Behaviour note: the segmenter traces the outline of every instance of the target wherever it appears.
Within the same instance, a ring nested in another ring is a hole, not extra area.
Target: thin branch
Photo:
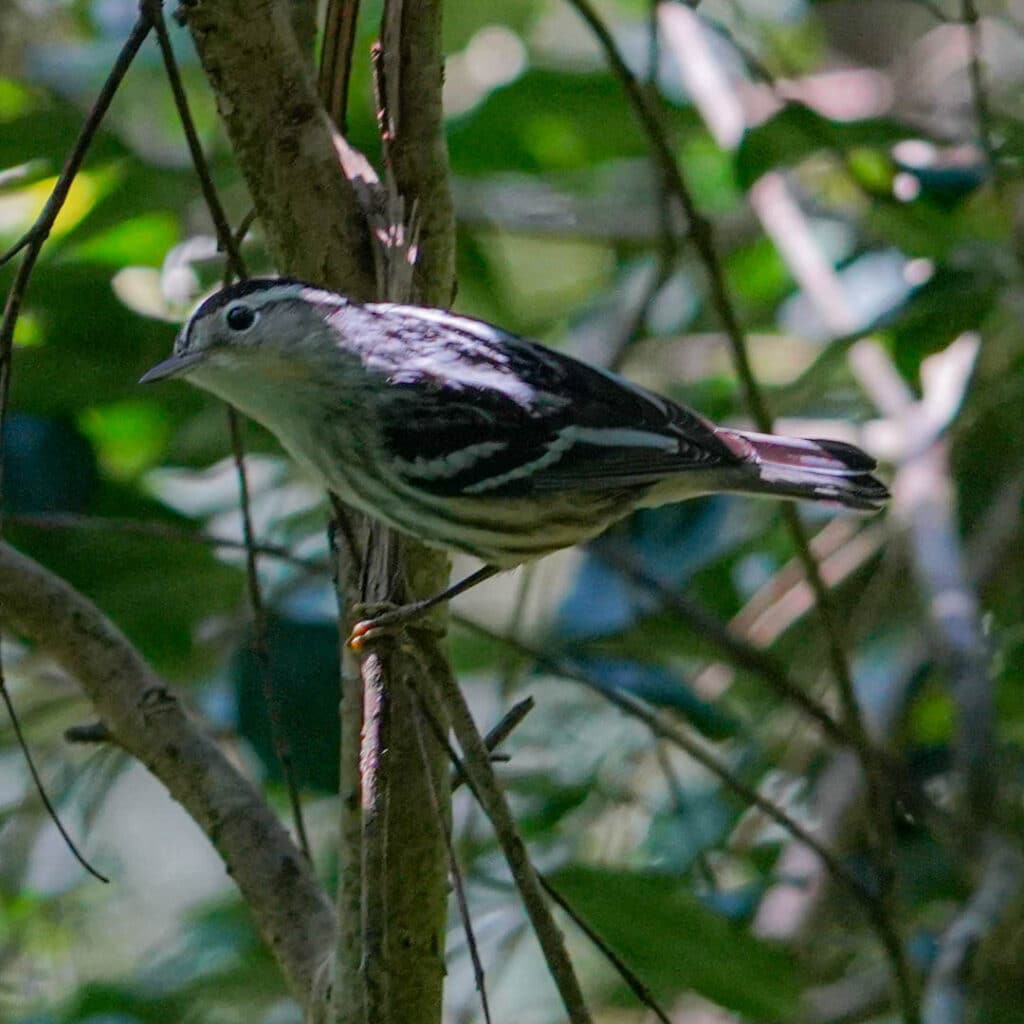
[[[257,566],[251,508],[239,414],[235,409],[227,406],[227,421],[232,453],[238,481],[241,515],[246,554],[246,576],[248,595],[253,617],[254,651],[260,671],[261,686],[271,726],[272,741],[285,783],[300,847],[307,858],[311,859],[311,850],[305,826],[290,745],[281,723],[280,702],[274,685],[267,634],[267,614],[261,591]],[[229,275],[246,278],[247,270],[216,188],[197,133],[163,16],[161,0],[144,0],[150,12],[174,102],[204,199],[214,225],[219,246],[225,252]]]
[[[3,535],[4,483],[5,454],[3,439],[10,394],[14,333],[24,299],[39,255],[63,206],[96,134],[123,79],[152,27],[151,16],[142,8],[133,27],[84,122],[73,147],[42,211],[29,231],[0,258],[1,265],[24,249],[24,254],[7,297],[0,327],[0,541]],[[10,717],[16,738],[44,807],[74,856],[88,872],[104,882],[109,881],[85,860],[60,820],[43,786],[22,732],[6,682],[2,661],[0,661],[0,696]]]
[[[534,708],[535,704],[533,697],[527,697],[515,704],[483,738],[484,745],[490,753],[494,752]],[[465,776],[457,770],[453,770],[450,781],[450,788],[453,793],[466,782]]]
[[[239,415],[233,407],[226,406],[227,422],[238,485],[246,557],[245,561],[247,590],[253,619],[253,647],[259,669],[262,693],[271,726],[272,742],[286,784],[293,821],[300,847],[307,859],[312,860],[311,848],[305,826],[290,744],[281,720],[279,696],[273,678],[267,634],[267,614],[259,581],[256,558],[256,545],[251,515],[251,507]]]
[[[411,674],[407,681],[433,730],[437,740],[448,752],[454,766],[464,774],[477,800],[490,820],[514,880],[571,1024],[591,1024],[591,1018],[561,933],[550,912],[543,891],[505,797],[496,780],[489,756],[459,688],[449,673],[442,672],[432,675],[424,672],[424,679],[438,687],[438,699],[450,717],[453,731],[466,758],[460,758],[451,745],[444,730],[430,712],[418,680]]]
[[[979,946],[1003,920],[1008,909],[1014,905],[1024,884],[1024,860],[1019,849],[1000,837],[989,835],[986,840],[979,881],[970,899],[942,936],[934,966],[929,976],[924,995],[924,1018],[928,1024],[961,1024],[970,1019],[968,987],[974,954]]]
[[[342,135],[347,134],[347,109],[349,84],[360,0],[328,0],[324,28],[318,84],[326,108]]]
[[[377,649],[362,658],[361,669],[363,693],[362,740],[360,750],[360,772],[362,783],[362,971],[368,1024],[390,1024],[394,1019],[389,993],[390,983],[388,929],[388,812],[392,777],[391,752],[391,695],[389,689],[394,677],[393,659],[385,658]]]
[[[748,407],[760,432],[772,433],[772,418],[752,369],[743,330],[731,297],[710,222],[702,214],[672,152],[660,115],[623,59],[609,31],[588,0],[569,0],[594,33],[645,131],[666,183],[686,216],[690,238],[705,271],[712,305],[730,343],[734,364],[745,394]],[[831,599],[795,506],[783,504],[782,515],[813,592],[826,639],[826,645],[844,711],[845,725],[861,757],[868,786],[869,803],[878,811],[872,818],[883,881],[888,882],[893,864],[890,803],[886,779],[870,755],[871,745],[860,711],[840,629],[831,604]],[[886,908],[880,902],[871,908],[878,918],[880,934],[891,956],[907,1022],[915,1020],[917,1015],[908,968]]]
[[[109,883],[110,879],[95,868],[83,855],[62,822],[48,794],[40,776],[23,731],[5,680],[0,677],[0,695],[11,722],[17,744],[28,768],[34,787],[39,796],[47,815],[54,824],[66,846],[76,860],[88,873],[101,882]]]
[[[70,513],[24,514],[15,513],[5,516],[5,522],[20,527],[45,531],[78,531],[122,534],[163,541],[191,543],[214,548],[243,551],[249,550],[245,541],[219,537],[211,534],[158,521],[140,520],[83,515]],[[284,546],[259,542],[252,547],[256,553],[284,561],[310,572],[323,572],[327,567],[320,561],[299,557]]]
[[[706,273],[711,301],[730,344],[734,363],[752,416],[759,431],[772,433],[772,418],[751,366],[744,333],[731,298],[723,266],[717,251],[711,224],[702,214],[677,163],[659,114],[636,78],[625,63],[609,31],[588,0],[569,0],[594,33],[614,74],[619,80],[643,127],[666,184],[686,216],[689,235]],[[827,591],[797,512],[793,506],[786,504],[783,508],[783,517],[815,595],[826,636],[828,649],[847,719],[847,727],[858,743],[866,747],[867,743],[847,660]]]
[[[59,577],[6,544],[0,543],[0,615],[5,625],[48,654],[78,682],[117,744],[153,773],[210,838],[256,919],[258,929],[281,967],[289,989],[303,1006],[309,1003],[318,970],[333,938],[334,916],[320,884],[269,805],[208,736],[187,716],[182,706],[128,640],[96,606]]]
[[[865,887],[859,878],[847,869],[819,839],[770,800],[740,779],[708,749],[651,709],[642,701],[625,692],[610,689],[581,670],[516,641],[498,635],[470,620],[456,616],[455,621],[499,643],[514,645],[519,652],[553,674],[579,682],[593,690],[624,712],[642,722],[656,735],[682,750],[719,780],[746,803],[755,807],[813,851],[832,875],[860,904],[883,944],[891,960],[902,1003],[907,1010],[907,1020],[916,1019],[913,986],[900,941],[883,902]]]
[[[105,744],[111,742],[113,738],[107,726],[101,721],[94,722],[70,727],[64,731],[64,740],[70,743],[91,744]]]
[[[385,76],[383,100],[387,171],[393,178],[395,192],[404,199],[407,209],[417,212],[417,257],[414,268],[414,300],[427,305],[445,307],[452,303],[455,284],[455,220],[445,136],[441,88],[444,72],[441,24],[443,3],[439,0],[420,0],[416,3],[390,0],[384,4],[381,26],[382,59]],[[406,301],[401,297],[387,296],[395,301]]]
[[[711,642],[725,658],[738,667],[757,674],[780,696],[791,703],[819,725],[824,733],[837,744],[844,746],[854,743],[845,728],[837,723],[825,709],[788,675],[786,668],[771,655],[731,632],[728,627],[695,602],[664,584],[649,573],[623,548],[599,541],[591,545],[591,550],[633,583],[651,592],[663,606],[696,635]]]
[[[649,1009],[662,1024],[675,1024],[658,1003],[650,990],[639,977],[555,888],[542,873],[538,873],[540,884],[551,899],[573,922],[585,935],[611,965],[634,994],[640,1003]]]
[[[237,247],[235,237],[218,194],[195,127],[182,81],[163,17],[161,0],[143,0],[150,11],[169,84],[171,88],[175,105],[206,206],[213,222],[219,247],[225,252],[230,272],[243,280],[249,275]]]
[[[420,704],[415,703],[414,724],[418,744],[420,748],[432,806],[443,831],[449,863],[449,870],[472,964],[476,989],[479,994],[485,1024],[491,1024],[491,1016],[487,994],[485,973],[480,956],[465,889],[463,875],[454,846],[448,820],[442,808],[438,794],[431,777],[427,746],[422,731],[422,722],[424,711]],[[493,744],[487,748],[493,750]]]
[[[654,752],[656,761],[663,776],[676,814],[681,824],[689,817],[691,812],[682,785],[664,745],[660,742],[655,744]],[[695,857],[695,864],[703,882],[712,893],[718,888],[716,880],[704,850],[700,848]]]
[[[335,974],[332,989],[333,1020],[338,1024],[361,1024],[365,1019],[365,1001],[359,967],[363,959],[362,946],[363,895],[362,876],[362,797],[360,771],[360,752],[363,715],[363,690],[359,667],[346,643],[350,630],[350,615],[338,541],[340,534],[346,545],[350,576],[360,574],[361,555],[344,507],[334,495],[329,495],[333,510],[328,532],[334,587],[337,598],[340,684],[339,784],[336,909],[338,924],[333,962]]]

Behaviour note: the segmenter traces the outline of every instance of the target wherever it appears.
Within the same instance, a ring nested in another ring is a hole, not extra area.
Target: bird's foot
[[[430,610],[432,604],[426,600],[400,605],[385,602],[374,604],[359,604],[354,609],[357,619],[347,640],[347,646],[357,652],[362,651],[367,645],[400,633],[406,626],[420,618]]]

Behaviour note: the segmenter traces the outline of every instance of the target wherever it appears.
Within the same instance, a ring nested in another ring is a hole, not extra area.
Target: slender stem
[[[711,303],[724,329],[750,412],[759,430],[769,434],[772,430],[772,418],[751,366],[744,333],[731,298],[723,266],[716,249],[712,226],[699,209],[672,151],[659,115],[641,85],[625,63],[607,27],[587,0],[569,0],[596,36],[614,73],[619,80],[650,142],[653,154],[669,189],[679,203],[687,219],[689,234],[706,273]],[[826,609],[828,594],[795,509],[787,505],[784,509],[784,518],[815,594],[824,627],[829,636],[829,653],[845,707],[852,716],[849,726],[858,736],[864,731],[857,707],[849,669],[835,619]]]
[[[540,883],[546,893],[586,936],[612,966],[641,1003],[649,1009],[662,1024],[674,1024],[670,1018],[657,1002],[653,994],[637,975],[599,934],[572,906],[557,890],[543,874],[537,873]]]
[[[828,712],[788,675],[786,668],[771,655],[730,632],[729,628],[695,602],[663,584],[648,572],[624,549],[602,542],[596,542],[590,549],[633,583],[648,590],[684,624],[702,638],[709,641],[736,666],[757,674],[779,695],[791,703],[819,725],[824,733],[837,744],[845,746],[855,742],[843,726],[836,722]]]
[[[459,617],[458,622],[498,642],[512,644],[524,655],[554,674],[577,681],[592,689],[625,713],[643,722],[654,734],[681,749],[748,804],[756,807],[815,853],[830,873],[860,904],[892,960],[893,969],[907,1020],[917,1020],[912,981],[900,941],[883,901],[871,892],[812,833],[775,804],[743,781],[703,745],[651,710],[645,703],[629,694],[608,688],[577,668],[550,657],[519,642],[504,638],[469,620]]]
[[[118,745],[147,768],[206,833],[253,914],[260,932],[281,967],[292,996],[307,1007],[334,931],[333,912],[317,879],[264,798],[174,695],[128,640],[96,606],[57,575],[5,544],[0,543],[0,618],[5,629],[11,629],[51,657],[77,682]]]
[[[456,768],[464,774],[476,798],[491,822],[559,993],[571,1024],[591,1024],[591,1018],[561,933],[551,914],[536,872],[530,860],[506,799],[495,778],[489,755],[459,688],[449,673],[439,672],[432,677],[425,672],[422,678],[438,688],[439,701],[449,715],[454,733],[465,756],[464,762],[454,751],[444,731],[427,709],[426,696],[420,689],[420,682],[410,674],[408,683],[433,728],[437,739],[447,750]]]
[[[77,530],[116,533],[164,541],[191,543],[209,547],[243,551],[247,550],[246,542],[222,537],[160,521],[140,520],[83,515],[71,513],[15,514],[5,516],[5,522],[25,528],[47,531]],[[322,562],[297,556],[284,546],[260,542],[253,547],[257,553],[288,562],[302,569],[319,572],[326,568]]]
[[[24,254],[7,297],[0,326],[0,541],[3,535],[4,483],[5,456],[3,439],[10,394],[14,332],[23,302],[39,255],[63,206],[96,134],[122,81],[152,27],[151,17],[145,8],[140,8],[140,14],[113,65],[79,132],[78,136],[42,211],[29,231],[0,257],[0,266],[23,249]],[[44,807],[74,856],[90,874],[102,881],[108,880],[86,861],[68,834],[46,793],[22,732],[6,682],[2,661],[0,659],[0,696],[10,717],[15,734]]]
[[[249,276],[238,249],[235,235],[232,230],[212,177],[192,116],[176,59],[173,52],[163,16],[161,0],[143,0],[150,11],[175,105],[206,206],[214,224],[218,245],[226,254],[229,269],[236,277],[243,278]]]
[[[318,83],[320,92],[327,110],[342,135],[347,134],[347,108],[349,85],[359,7],[359,0],[328,0],[323,37]]]
[[[311,850],[302,811],[300,795],[289,743],[281,721],[280,704],[274,683],[267,637],[267,615],[259,581],[256,548],[239,415],[235,409],[227,406],[227,424],[239,488],[240,506],[246,554],[246,578],[248,595],[253,617],[254,649],[260,672],[261,686],[270,721],[273,746],[284,778],[299,845],[306,857],[311,860]],[[204,199],[214,225],[219,244],[226,256],[229,276],[247,277],[247,271],[211,173],[197,133],[163,16],[161,0],[143,0],[152,20],[175,105]]]
[[[515,704],[483,738],[484,744],[489,752],[493,753],[525,718],[528,713],[534,708],[535,702],[532,697],[528,697]],[[466,782],[465,776],[456,769],[451,775],[450,786],[453,793]]]
[[[716,248],[712,226],[702,214],[672,152],[658,112],[623,59],[610,32],[588,0],[568,0],[596,35],[614,75],[618,78],[644,129],[667,186],[687,217],[689,234],[707,278],[710,300],[730,345],[733,361],[755,424],[763,433],[772,433],[772,417],[752,369],[743,330],[730,294],[723,265]],[[830,596],[795,506],[783,505],[783,518],[814,594],[844,712],[845,725],[862,760],[874,827],[873,841],[878,853],[883,886],[887,890],[894,860],[890,797],[886,780],[870,755],[871,745],[859,707],[839,624],[832,610]],[[899,944],[881,936],[894,960],[893,968],[902,995],[905,1021],[915,1020],[918,1012],[908,984],[909,972]],[[886,931],[894,930],[885,909]]]
[[[423,708],[416,702],[413,718],[417,741],[420,749],[432,807],[441,825],[448,857],[450,874],[473,968],[475,984],[479,996],[485,1024],[491,1024],[491,1016],[487,994],[485,973],[479,952],[465,889],[463,875],[453,842],[449,822],[442,808],[438,794],[432,778],[428,751],[422,729]],[[493,744],[487,747],[493,751]]]
[[[329,528],[329,541],[338,607],[338,633],[340,657],[340,699],[339,786],[336,911],[338,924],[335,940],[335,974],[332,992],[333,1021],[337,1024],[362,1024],[365,1020],[365,1000],[359,967],[363,959],[362,932],[363,909],[362,874],[362,798],[360,768],[361,731],[363,716],[363,686],[358,663],[347,646],[350,616],[337,542],[339,533],[343,533],[350,560],[358,552],[343,510],[332,495],[335,516]]]
[[[377,650],[364,657],[361,666],[363,694],[362,741],[360,751],[360,772],[362,783],[362,970],[367,1024],[389,1024],[393,1019],[389,994],[388,921],[388,810],[391,782],[390,736],[391,730],[391,696],[389,692],[390,674],[387,661]]]
[[[290,743],[284,730],[280,714],[280,702],[273,678],[267,634],[267,614],[259,581],[256,559],[256,546],[250,510],[251,504],[247,478],[239,415],[233,407],[227,405],[227,421],[238,484],[246,553],[246,572],[247,590],[253,618],[254,651],[259,667],[262,692],[267,707],[275,753],[281,766],[300,847],[307,859],[312,860],[311,850],[305,826],[297,780],[295,774]]]

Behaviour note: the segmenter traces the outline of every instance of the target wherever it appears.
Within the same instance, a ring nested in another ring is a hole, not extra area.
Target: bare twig
[[[394,1020],[389,995],[388,904],[388,809],[392,773],[390,753],[391,697],[389,686],[393,677],[393,664],[377,651],[371,651],[362,661],[363,700],[362,739],[360,750],[360,774],[362,782],[362,924],[363,982],[366,1004],[366,1020],[372,1024],[389,1024]]]
[[[479,952],[465,890],[463,875],[452,839],[448,818],[441,805],[436,789],[430,776],[428,752],[422,730],[421,720],[425,715],[420,703],[415,703],[414,725],[423,760],[433,808],[441,824],[448,856],[450,873],[471,960],[476,988],[479,995],[485,1024],[492,1024],[486,989],[485,973]],[[519,720],[525,715],[525,711],[520,715]],[[487,748],[493,750],[494,743]]]
[[[289,743],[281,723],[279,699],[274,685],[267,634],[267,616],[259,581],[249,493],[239,415],[236,410],[227,406],[227,421],[232,453],[238,480],[241,516],[246,553],[246,575],[248,595],[253,617],[254,650],[260,670],[261,685],[271,727],[272,741],[287,789],[294,823],[300,846],[307,858],[311,858],[311,851],[303,817],[299,792]],[[226,254],[229,275],[246,278],[247,270],[215,185],[197,133],[163,16],[161,0],[145,0],[150,12],[177,112],[206,205],[214,224],[219,246]]]
[[[192,817],[213,843],[255,917],[260,933],[280,965],[289,988],[302,1005],[308,1005],[315,978],[333,936],[334,916],[320,885],[273,810],[210,738],[192,722],[179,702],[120,631],[91,602],[54,574],[4,543],[0,545],[0,617],[6,625],[54,658],[80,685],[118,745],[148,768]]]
[[[745,394],[748,407],[758,429],[765,433],[772,433],[772,419],[749,360],[744,333],[731,298],[710,222],[702,214],[672,152],[661,118],[637,80],[624,61],[609,31],[588,0],[569,0],[594,33],[613,72],[619,80],[643,127],[666,184],[684,212],[690,237],[706,273],[711,302],[729,341],[735,366]],[[846,725],[858,743],[866,744],[867,740],[860,717],[848,664],[828,594],[796,510],[789,504],[783,506],[783,516],[816,598],[827,640],[828,650],[848,721]]]
[[[431,677],[425,673],[424,677],[439,688],[438,699],[450,717],[453,731],[466,759],[459,758],[440,725],[430,711],[418,681],[411,674],[408,681],[438,740],[447,751],[455,768],[464,774],[477,800],[490,820],[502,849],[571,1024],[591,1024],[591,1018],[561,933],[551,914],[536,872],[530,860],[505,797],[497,783],[487,750],[479,734],[459,687],[449,673],[436,673]]]
[[[106,725],[101,720],[89,723],[67,728],[64,733],[64,739],[70,743],[95,744],[103,744],[112,741],[112,736]]]
[[[14,331],[36,262],[62,208],[96,134],[123,79],[152,27],[151,17],[144,8],[143,8],[86,118],[58,179],[39,217],[26,234],[0,257],[0,265],[24,249],[24,254],[7,297],[0,327],[0,540],[3,534],[4,430],[9,401],[12,366]],[[85,869],[102,881],[108,881],[86,861],[66,831],[44,789],[22,732],[6,683],[2,662],[0,662],[0,696],[11,719],[16,738],[44,807],[72,853]]]
[[[222,537],[154,520],[137,520],[66,513],[22,514],[16,513],[5,516],[5,521],[16,526],[47,531],[59,531],[72,530],[105,533],[115,533],[163,541],[191,543],[208,547],[242,551],[248,550],[245,541]],[[284,561],[311,572],[323,572],[327,567],[322,561],[306,559],[296,555],[284,546],[260,542],[252,547],[256,553]]]
[[[586,936],[619,975],[634,994],[640,1003],[649,1009],[662,1024],[674,1024],[655,999],[654,995],[639,977],[605,941],[600,935],[572,906],[555,888],[543,874],[538,873],[540,884],[550,898],[573,922]]]
[[[359,6],[359,0],[329,0],[326,13],[319,72],[319,90],[328,112],[343,135],[347,133],[347,106],[349,85]]]
[[[663,776],[677,816],[681,823],[690,816],[690,810],[682,785],[664,745],[660,742],[655,744],[654,752],[656,761]],[[694,860],[702,881],[712,892],[718,887],[705,851],[701,849],[697,853]]]
[[[648,707],[644,702],[625,692],[610,689],[579,669],[516,641],[499,636],[482,626],[463,617],[456,617],[456,621],[500,643],[509,644],[553,674],[579,682],[596,692],[624,712],[644,723],[654,734],[682,750],[718,779],[744,802],[759,809],[764,815],[787,831],[816,854],[831,874],[859,903],[890,957],[902,1004],[916,1014],[912,982],[900,939],[882,901],[865,887],[859,878],[848,870],[818,838],[770,800],[744,782],[704,746]]]
[[[63,824],[48,794],[40,776],[23,731],[5,680],[0,677],[0,696],[10,719],[17,743],[29,771],[35,789],[39,796],[47,815],[54,824],[66,846],[73,856],[88,873],[101,882],[109,883],[110,879],[94,867],[83,855]]]
[[[713,643],[724,656],[737,666],[757,674],[779,695],[799,709],[819,725],[824,733],[836,743],[845,746],[853,742],[844,727],[835,722],[831,715],[797,683],[789,677],[785,667],[771,655],[731,632],[729,628],[695,602],[667,586],[644,570],[642,566],[623,549],[607,543],[597,542],[591,546],[591,550],[631,581],[654,594],[660,603],[697,635]]]
[[[772,433],[772,418],[752,369],[743,331],[731,297],[710,222],[701,213],[671,149],[659,115],[623,59],[610,33],[587,0],[568,0],[592,29],[643,127],[666,182],[687,218],[689,234],[706,274],[711,303],[729,341],[733,359],[752,416],[759,431]],[[861,757],[868,785],[870,803],[878,812],[872,817],[882,876],[887,888],[893,858],[889,793],[885,776],[871,756],[871,745],[861,715],[840,628],[832,608],[830,597],[796,508],[783,503],[782,516],[815,597],[825,636],[827,650],[843,708],[846,729]],[[912,1022],[917,1016],[909,970],[886,908],[881,901],[871,906],[881,938],[893,960],[893,971],[900,993],[906,1022]],[[690,12],[665,7],[679,17]]]
[[[535,700],[531,697],[527,697],[515,704],[483,738],[484,744],[489,752],[493,753],[518,726],[535,706]],[[450,782],[450,788],[453,793],[466,782],[466,777],[457,770],[453,770]]]
[[[929,1024],[964,1024],[968,1019],[968,985],[974,954],[979,946],[1003,920],[1008,909],[1013,906],[1024,884],[1024,860],[1019,849],[1002,838],[990,834],[985,839],[978,883],[970,899],[946,930],[940,941],[938,955],[926,985],[923,1004],[924,1020]]]
[[[363,716],[363,690],[359,666],[347,645],[352,618],[347,596],[338,537],[344,542],[350,580],[361,575],[362,553],[345,509],[335,495],[328,495],[334,512],[328,533],[334,586],[337,598],[340,684],[339,784],[336,909],[338,924],[333,962],[335,974],[332,990],[332,1011],[334,1024],[361,1024],[365,1019],[365,1001],[360,966],[363,958],[362,797],[360,771],[361,735]]]
[[[968,33],[969,44],[968,73],[971,85],[971,98],[973,103],[979,141],[996,181],[1000,180],[997,151],[993,139],[991,113],[982,64],[981,51],[982,47],[980,18],[975,0],[960,0],[961,17]]]

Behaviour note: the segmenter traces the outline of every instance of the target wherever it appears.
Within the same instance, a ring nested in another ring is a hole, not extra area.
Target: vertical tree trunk
[[[291,32],[284,0],[192,0],[183,10],[278,269],[362,299],[375,297],[374,271],[364,218],[353,186],[341,164],[356,165],[322,107],[306,62]],[[441,1020],[448,865],[441,826],[432,808],[426,772],[447,805],[447,761],[439,745],[430,737],[426,767],[413,727],[408,692],[396,677],[444,662],[439,630],[417,629],[412,635],[421,652],[414,658],[395,652],[385,658],[386,686],[391,699],[386,874],[387,934],[386,961],[390,980],[390,1020],[428,1024]],[[441,113],[442,58],[440,48],[441,0],[386,3],[382,38],[392,130],[392,174],[407,211],[415,204],[421,226],[420,258],[414,275],[417,300],[447,306],[454,291],[454,227]],[[409,597],[427,596],[445,588],[449,563],[443,555],[403,538],[399,546],[398,575],[406,580]]]

